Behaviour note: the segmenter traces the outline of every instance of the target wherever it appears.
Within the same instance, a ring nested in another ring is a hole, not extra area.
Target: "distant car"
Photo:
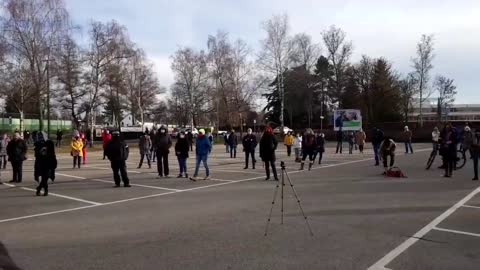
[[[193,130],[190,129],[190,128],[186,128],[188,129],[185,129],[185,133],[187,133],[191,131],[194,137],[196,137],[198,135],[198,131],[197,128],[193,128]]]
[[[289,132],[293,132],[293,130],[285,126],[283,129],[283,134],[285,134]],[[276,134],[280,134],[281,132],[281,127],[278,127],[274,129],[274,133]]]
[[[223,136],[229,132],[226,131],[220,130],[217,132],[218,136]]]

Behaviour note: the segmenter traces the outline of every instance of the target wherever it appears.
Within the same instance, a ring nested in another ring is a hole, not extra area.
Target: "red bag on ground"
[[[387,171],[385,175],[386,177],[401,178],[407,178],[407,176],[402,172],[400,168],[396,167],[392,167]]]

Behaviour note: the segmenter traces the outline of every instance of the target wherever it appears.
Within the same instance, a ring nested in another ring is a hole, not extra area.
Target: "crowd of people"
[[[175,145],[166,127],[162,126],[158,129],[147,130],[140,136],[138,144],[140,160],[137,168],[141,168],[146,159],[148,167],[152,169],[152,162],[157,162],[158,178],[168,178],[170,174],[169,157],[172,146],[179,166],[178,178],[186,178],[194,181],[211,179],[208,160],[213,144],[213,135],[201,128],[196,137],[190,132],[179,132]],[[439,152],[443,160],[441,168],[445,170],[444,177],[452,177],[457,159],[457,153],[459,148],[468,153],[473,162],[474,168],[474,180],[478,180],[478,160],[480,156],[480,129],[474,133],[468,124],[461,131],[448,123],[440,130],[436,126],[432,132],[432,140],[433,150]],[[278,146],[277,138],[271,127],[266,127],[260,139],[249,129],[246,135],[241,138],[245,160],[245,169],[255,169],[257,161],[255,157],[256,149],[259,144],[259,156],[263,164],[266,176],[265,180],[270,180],[272,174],[274,180],[279,181],[276,165],[276,153]],[[48,195],[48,180],[54,181],[57,164],[55,148],[62,145],[63,133],[58,131],[56,144],[43,132],[36,132],[27,138],[33,142],[35,159],[34,172],[34,180],[38,182],[37,195],[44,191],[44,196]],[[308,127],[302,134],[289,132],[284,136],[283,141],[288,157],[292,156],[292,147],[296,162],[300,163],[300,170],[304,170],[306,162],[310,171],[318,159],[318,164],[322,163],[326,142],[324,133],[320,132],[316,133]],[[103,159],[108,158],[111,164],[115,187],[119,187],[122,181],[125,188],[130,186],[126,163],[129,156],[129,149],[127,144],[122,140],[118,131],[111,132],[105,129],[102,135],[103,145]],[[29,142],[19,132],[15,132],[11,140],[5,133],[0,142],[0,168],[6,169],[7,161],[11,163],[13,175],[12,183],[22,183],[23,163],[27,158],[27,150]],[[385,174],[395,165],[395,158],[397,146],[393,138],[386,136],[381,129],[373,128],[370,139],[375,159],[375,166],[379,166],[382,160]],[[82,132],[74,131],[70,145],[70,153],[73,159],[73,169],[79,168],[87,162],[87,146],[91,145],[91,135]],[[342,153],[344,139],[349,143],[349,154],[358,149],[363,155],[367,137],[366,133],[361,129],[357,131],[337,131],[336,135],[337,139],[336,153]],[[237,158],[237,148],[239,140],[234,130],[224,136],[226,151],[232,159]],[[405,154],[413,153],[412,140],[413,134],[409,127],[405,125],[401,138],[405,146]],[[193,176],[189,177],[187,165],[187,161],[192,151],[195,144],[195,167]],[[199,172],[202,163],[205,170],[205,177],[199,178]]]

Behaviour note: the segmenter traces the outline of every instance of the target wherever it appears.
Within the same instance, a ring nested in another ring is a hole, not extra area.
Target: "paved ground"
[[[374,167],[370,150],[365,154],[337,155],[329,148],[323,166],[316,165],[312,171],[297,172],[298,166],[283,151],[278,154],[285,161],[315,235],[310,236],[289,186],[285,186],[285,223],[280,226],[280,209],[276,204],[268,236],[264,236],[266,221],[270,209],[276,182],[264,180],[263,168],[259,164],[256,170],[243,171],[243,153],[236,160],[228,159],[221,146],[215,149],[211,164],[213,180],[193,183],[184,179],[155,179],[154,169],[134,169],[139,156],[134,153],[129,161],[130,176],[133,187],[114,189],[108,162],[100,159],[100,153],[93,154],[86,168],[71,170],[71,157],[62,155],[56,183],[50,186],[50,197],[35,197],[33,192],[32,161],[25,164],[25,182],[20,186],[0,186],[0,238],[16,262],[24,269],[245,269],[390,269],[400,270],[480,269],[480,190],[477,183],[471,181],[471,162],[451,179],[440,178],[440,170],[427,171],[423,168],[429,153],[427,145],[415,145],[417,149],[426,149],[413,155],[398,154],[398,163],[410,178],[404,179],[383,178],[378,167]],[[12,174],[8,170],[2,172],[2,180],[9,180]],[[172,158],[172,176],[178,167]],[[194,160],[189,159],[190,170]]]

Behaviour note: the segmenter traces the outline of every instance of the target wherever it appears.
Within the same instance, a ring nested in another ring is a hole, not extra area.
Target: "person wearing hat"
[[[81,166],[81,162],[83,155],[83,146],[84,148],[83,142],[78,132],[76,132],[75,134],[74,132],[74,137],[72,138],[71,147],[71,155],[73,158],[73,169],[75,169],[76,165],[80,170]]]
[[[105,149],[106,155],[110,161],[114,179],[115,187],[120,187],[121,180],[125,187],[131,187],[129,183],[129,179],[127,173],[126,161],[129,155],[129,149],[127,144],[120,139],[120,134],[118,131],[114,131],[112,135],[112,139],[108,142]]]
[[[255,169],[255,162],[256,164],[255,155],[255,149],[257,145],[257,141],[256,136],[252,133],[252,129],[250,127],[247,131],[247,135],[245,135],[242,141],[243,149],[245,153],[245,165],[244,169],[248,169],[249,159],[250,155],[251,156],[252,164],[252,169]]]
[[[178,137],[177,141],[175,145],[175,153],[177,157],[179,165],[180,170],[179,174],[177,178],[181,178],[183,177],[188,178],[187,167],[187,160],[189,156],[189,145],[188,140],[184,131],[181,131]]]
[[[21,137],[20,133],[16,132],[12,141],[11,140],[7,147],[7,152],[8,158],[12,165],[13,175],[13,179],[9,183],[22,183],[23,162],[27,159],[26,155],[27,151],[27,146],[25,142]]]
[[[196,139],[196,165],[195,169],[194,176],[189,179],[193,181],[198,181],[198,173],[201,161],[204,165],[206,173],[206,177],[203,179],[206,180],[210,179],[208,164],[207,165],[208,156],[210,153],[212,149],[212,145],[209,140],[205,135],[205,131],[204,129],[200,129],[198,135]]]
[[[228,137],[228,143],[230,150],[230,158],[236,158],[237,148],[238,143],[238,139],[236,135],[234,130],[232,128],[231,132]]]
[[[172,146],[172,142],[170,137],[167,133],[166,127],[162,125],[158,131],[155,137],[154,143],[156,150],[157,162],[158,178],[165,177],[169,177],[169,169],[168,158],[169,150]]]

